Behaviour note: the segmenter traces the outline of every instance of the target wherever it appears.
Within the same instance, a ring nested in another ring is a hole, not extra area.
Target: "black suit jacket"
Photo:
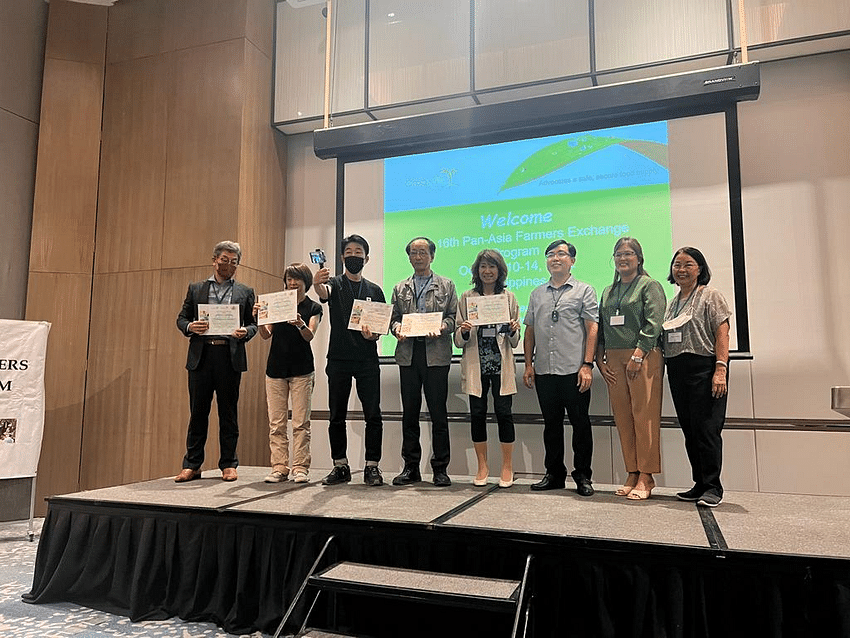
[[[209,297],[210,279],[190,284],[181,310],[177,318],[177,325],[181,332],[190,339],[186,366],[186,370],[195,370],[199,365],[203,350],[203,342],[207,337],[189,332],[188,328],[189,324],[197,319],[197,305],[209,303]],[[255,301],[255,294],[253,289],[238,282],[234,282],[233,286],[231,303],[239,305],[242,317],[242,325],[247,331],[246,337],[239,339],[228,336],[229,344],[232,365],[235,371],[242,372],[247,371],[247,359],[245,345],[257,332],[257,324],[252,312]]]

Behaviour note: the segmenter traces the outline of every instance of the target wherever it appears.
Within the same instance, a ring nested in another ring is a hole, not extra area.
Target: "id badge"
[[[671,331],[667,333],[667,339],[668,343],[682,343],[683,333],[680,331]]]
[[[491,326],[482,329],[482,337],[488,338],[492,338],[496,337],[496,328]]]
[[[610,318],[610,326],[620,326],[625,324],[625,315],[612,315]]]

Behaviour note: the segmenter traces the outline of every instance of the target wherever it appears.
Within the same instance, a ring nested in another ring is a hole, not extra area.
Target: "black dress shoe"
[[[410,465],[412,466],[406,466],[401,473],[392,480],[392,484],[398,486],[410,485],[421,481],[421,475],[418,467]]]
[[[584,497],[588,497],[594,495],[594,490],[590,480],[585,478],[580,478],[575,480],[577,486],[576,490],[579,495]]]
[[[364,483],[368,486],[383,486],[383,481],[382,474],[377,466],[367,466],[364,469]]]
[[[451,480],[447,474],[445,469],[434,469],[433,472],[433,484],[438,487],[446,487],[451,485]]]
[[[540,491],[556,489],[563,489],[565,486],[565,478],[557,478],[547,472],[542,480],[537,483],[531,485],[529,489],[536,491]]]

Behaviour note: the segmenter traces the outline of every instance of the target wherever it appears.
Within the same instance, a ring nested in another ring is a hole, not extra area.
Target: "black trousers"
[[[545,454],[544,464],[547,473],[558,479],[566,478],[567,471],[564,462],[564,415],[566,411],[573,429],[572,444],[575,468],[571,475],[577,480],[583,478],[590,479],[592,474],[591,464],[593,445],[592,430],[589,416],[590,390],[581,393],[577,387],[578,373],[567,375],[535,375],[535,386],[544,422],[544,431],[543,435]]]
[[[716,357],[686,353],[665,360],[673,403],[685,438],[686,451],[692,468],[692,477],[696,486],[705,491],[714,491],[722,497],[723,489],[720,478],[722,462],[722,430],[724,426],[728,395],[718,398],[712,397],[712,380],[715,370]]]
[[[365,461],[379,462],[381,458],[383,425],[380,404],[380,369],[377,363],[359,361],[337,360],[329,359],[326,366],[326,372],[328,379],[329,405],[329,437],[332,460],[347,459],[347,438],[346,423],[348,404],[352,386],[352,379],[356,380],[356,391],[362,407],[365,423]]]
[[[515,439],[515,431],[512,413],[512,395],[500,395],[501,379],[500,375],[482,375],[481,379],[482,391],[482,397],[469,395],[471,427],[471,438],[474,443],[487,441],[486,419],[487,415],[488,391],[492,391],[494,411],[497,418],[499,439],[501,443],[513,443]]]
[[[238,422],[238,404],[241,374],[233,369],[228,345],[205,345],[201,359],[197,368],[188,372],[188,382],[190,413],[186,446],[187,450],[181,467],[199,470],[204,463],[204,450],[208,434],[209,416],[214,393],[216,397],[219,421],[219,439],[220,449],[219,468],[238,467],[238,461],[236,451],[239,433]]]
[[[450,460],[450,446],[447,410],[449,366],[428,366],[424,341],[418,341],[414,343],[411,366],[399,366],[400,376],[400,390],[403,410],[402,425],[402,456],[406,466],[419,466],[421,459],[420,428],[420,417],[423,388],[431,423],[433,455],[430,463],[434,470],[446,470]]]

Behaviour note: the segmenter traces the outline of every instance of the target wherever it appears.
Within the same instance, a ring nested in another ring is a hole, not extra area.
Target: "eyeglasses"
[[[571,257],[569,252],[562,250],[557,251],[551,251],[545,254],[547,259],[552,259],[556,257],[562,259],[567,257]]]
[[[613,256],[618,259],[625,258],[629,258],[634,256],[637,254],[633,251],[623,251],[621,252],[616,252]]]
[[[430,251],[424,250],[411,250],[409,254],[411,256],[426,256],[430,255]]]
[[[698,265],[695,263],[691,263],[683,264],[679,263],[675,263],[671,266],[673,270],[690,270],[698,268]]]
[[[219,264],[225,265],[229,265],[238,266],[239,264],[239,259],[231,260],[225,257],[221,257],[217,260]]]

